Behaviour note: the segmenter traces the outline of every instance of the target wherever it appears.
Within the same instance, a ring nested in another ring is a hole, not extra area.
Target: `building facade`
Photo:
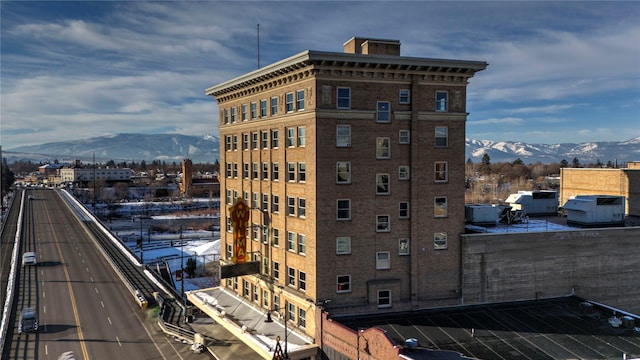
[[[580,195],[601,195],[624,196],[626,200],[625,209],[626,216],[640,217],[640,162],[629,162],[625,168],[608,169],[606,168],[560,168],[560,206],[564,205],[570,198]]]
[[[233,233],[229,208],[241,197],[251,207],[247,243],[251,259],[260,262],[260,274],[224,279],[222,285],[265,311],[279,314],[312,338],[316,334],[318,307],[340,314],[406,310],[459,303],[462,284],[460,234],[464,232],[464,176],[467,85],[470,78],[488,66],[485,62],[406,57],[400,56],[400,42],[395,40],[353,38],[344,44],[344,53],[306,51],[207,89],[205,93],[217,99],[220,114],[221,262],[231,263],[233,255]]]

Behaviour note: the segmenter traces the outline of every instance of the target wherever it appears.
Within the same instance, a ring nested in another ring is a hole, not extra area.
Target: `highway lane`
[[[40,328],[38,333],[17,335],[15,331],[10,346],[5,346],[4,359],[57,359],[60,354],[66,351],[73,351],[78,359],[111,359],[119,357],[126,359],[188,359],[195,355],[188,352],[188,345],[174,343],[158,331],[151,320],[154,310],[140,310],[133,298],[97,248],[86,228],[70,211],[53,190],[34,191],[34,200],[29,201],[32,211],[31,221],[33,230],[25,244],[31,243],[38,256],[38,266],[24,271],[36,271],[34,284],[21,284],[19,292],[35,302],[40,314]],[[24,306],[24,299],[19,306]]]

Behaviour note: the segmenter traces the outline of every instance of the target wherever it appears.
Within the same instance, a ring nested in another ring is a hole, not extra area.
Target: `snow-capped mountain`
[[[219,139],[211,134],[203,137],[173,134],[120,134],[116,135],[69,141],[48,143],[40,145],[24,146],[5,150],[2,155],[10,164],[20,159],[35,162],[69,161],[77,159],[91,163],[93,155],[98,162],[115,161],[148,161],[156,160],[179,163],[183,159],[188,158],[197,163],[213,163],[219,159]],[[513,161],[519,158],[526,163],[548,163],[559,162],[564,159],[570,163],[576,157],[581,164],[595,163],[599,160],[605,164],[609,161],[621,164],[631,161],[640,161],[640,136],[623,142],[597,142],[550,144],[531,144],[520,142],[480,140],[466,139],[466,159],[470,159],[474,162],[480,162],[484,154],[488,154],[492,163]]]
[[[96,161],[101,162],[112,160],[116,162],[144,160],[148,162],[155,160],[180,163],[184,159],[189,158],[195,163],[213,163],[219,159],[219,139],[211,134],[202,137],[173,134],[119,134],[115,135],[68,141],[47,143],[39,145],[25,146],[9,149],[3,152],[2,156],[10,163],[23,159],[35,162],[51,162],[56,159],[62,162],[70,161],[76,159],[86,162],[91,162],[94,156]]]
[[[565,160],[571,163],[575,157],[582,164],[596,163],[599,159],[605,165],[608,161],[620,163],[625,163],[631,161],[640,161],[640,136],[623,142],[598,142],[547,144],[529,144],[521,142],[494,141],[466,139],[466,159],[470,159],[474,162],[480,162],[484,154],[488,154],[492,163],[513,161],[519,158],[525,163],[551,163]]]

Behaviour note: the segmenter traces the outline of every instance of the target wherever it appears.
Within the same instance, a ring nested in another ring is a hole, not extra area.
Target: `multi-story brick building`
[[[225,279],[222,285],[267,311],[277,310],[303,331],[314,337],[316,325],[316,306],[324,306],[333,313],[362,313],[378,311],[397,311],[460,303],[461,276],[460,235],[464,230],[464,175],[467,84],[470,78],[488,66],[485,62],[406,57],[400,56],[400,42],[395,40],[353,38],[344,44],[344,53],[306,51],[207,89],[206,94],[215,97],[219,105],[221,149],[221,222],[227,224],[221,235],[221,262],[231,263],[233,255],[233,238],[229,209],[240,196],[252,207],[247,247],[252,259],[260,262],[260,274]]]

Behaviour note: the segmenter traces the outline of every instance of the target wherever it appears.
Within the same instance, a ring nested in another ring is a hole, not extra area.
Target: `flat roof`
[[[613,314],[614,309],[573,296],[567,297],[517,302],[433,309],[391,314],[341,317],[336,316],[331,319],[355,330],[377,327],[386,331],[388,336],[402,346],[407,339],[417,339],[418,346],[414,349],[403,351],[407,359],[453,359],[452,354],[459,353],[455,358],[460,359],[464,356],[479,359],[616,359],[640,357],[640,317],[632,314],[617,312],[617,317],[627,316],[634,321],[635,330],[628,321],[616,329],[607,321]]]

